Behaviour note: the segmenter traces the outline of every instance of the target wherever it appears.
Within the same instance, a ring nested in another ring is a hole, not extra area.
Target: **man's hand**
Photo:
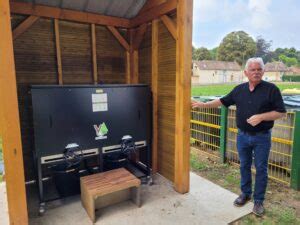
[[[205,103],[192,100],[191,104],[192,108],[204,108],[205,107]]]
[[[258,115],[254,115],[252,116],[248,119],[247,120],[248,123],[254,127],[255,126],[256,126],[263,121],[263,116],[260,114],[256,114]]]

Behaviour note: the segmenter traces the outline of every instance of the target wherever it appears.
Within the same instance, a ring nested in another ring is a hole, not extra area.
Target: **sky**
[[[271,49],[274,50],[277,48],[294,47],[300,51],[300,0],[194,0],[193,21],[193,45],[198,48],[201,47],[205,47],[209,49],[219,46],[223,38],[230,32],[242,30],[247,33],[255,40],[257,36],[261,36],[267,41],[272,41],[272,45]]]

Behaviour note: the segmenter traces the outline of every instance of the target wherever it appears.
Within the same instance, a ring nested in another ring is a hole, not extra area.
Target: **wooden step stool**
[[[139,207],[141,206],[140,195],[140,189],[141,181],[128,171],[123,168],[119,168],[121,169],[117,169],[101,173],[91,175],[80,178],[81,194],[81,198],[82,204],[92,221],[95,222],[95,210],[110,205],[126,200],[131,198]]]

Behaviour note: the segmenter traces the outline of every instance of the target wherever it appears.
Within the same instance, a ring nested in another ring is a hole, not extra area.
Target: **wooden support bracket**
[[[167,15],[163,15],[161,18],[162,21],[167,28],[168,30],[176,41],[177,38],[177,26],[175,22],[169,17]]]
[[[13,30],[13,40],[17,39],[17,38],[32,26],[39,18],[38,16],[30,16],[28,17],[18,26]]]
[[[125,49],[127,51],[129,51],[130,50],[130,46],[123,36],[122,36],[116,28],[112,26],[107,26],[108,30],[111,31],[111,32],[114,36]]]

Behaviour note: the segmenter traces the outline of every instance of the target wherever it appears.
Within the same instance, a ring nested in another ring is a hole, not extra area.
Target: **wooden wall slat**
[[[175,134],[175,93],[176,71],[176,43],[174,39],[161,21],[160,20],[158,30],[158,76],[158,172],[170,180],[174,182],[174,164]]]
[[[139,83],[142,83],[151,85],[151,74],[152,58],[151,60],[152,46],[151,42],[152,40],[152,29],[150,24],[147,28],[146,32],[139,48],[139,70],[138,68],[139,74]]]
[[[122,83],[126,84],[126,52],[124,49],[106,27],[96,26],[96,36],[97,54],[98,76],[98,83],[107,84],[111,83],[112,84]]]
[[[92,61],[92,51],[91,34],[90,25],[85,24],[81,24],[70,22],[64,21],[60,21],[60,34],[62,63],[63,79],[63,84],[93,84],[93,74],[92,70],[93,66]]]
[[[18,88],[18,99],[20,115],[22,142],[25,173],[25,179],[30,180],[35,179],[33,164],[32,151],[34,148],[32,115],[32,108],[30,92],[30,85],[35,84],[57,84],[57,77],[55,44],[54,33],[54,25],[53,21],[41,18],[29,29],[24,33],[18,39],[14,40],[14,51],[16,70],[16,76]],[[14,19],[19,17],[13,15],[12,23],[15,23]]]

